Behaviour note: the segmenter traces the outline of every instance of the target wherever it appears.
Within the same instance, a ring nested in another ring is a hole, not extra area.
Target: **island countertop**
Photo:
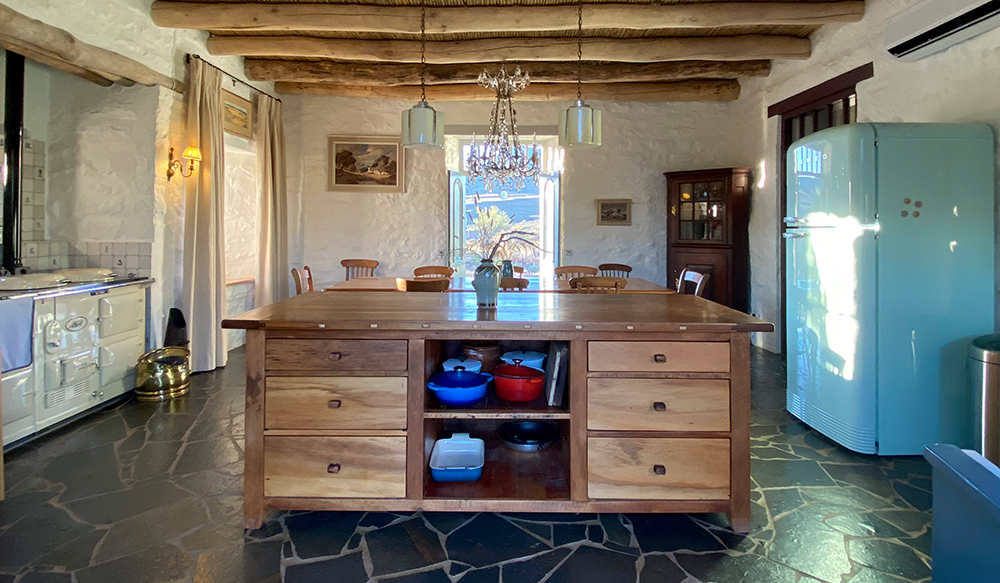
[[[570,330],[615,331],[673,332],[680,331],[730,332],[772,332],[773,324],[693,295],[634,294],[630,295],[594,294],[532,294],[513,292],[501,293],[497,309],[477,309],[475,294],[332,292],[309,292],[223,320],[223,327],[241,329],[410,330],[431,330],[441,328],[452,330],[515,331],[528,329],[553,331]]]

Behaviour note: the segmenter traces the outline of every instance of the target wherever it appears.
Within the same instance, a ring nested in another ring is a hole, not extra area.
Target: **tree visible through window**
[[[524,268],[524,276],[552,273],[558,256],[558,200],[560,176],[558,171],[560,151],[552,145],[541,145],[551,140],[539,138],[539,147],[542,153],[543,168],[552,171],[541,173],[537,184],[529,180],[522,189],[499,189],[487,190],[480,181],[471,181],[466,173],[465,161],[472,148],[467,140],[460,140],[459,149],[461,170],[449,171],[451,242],[451,265],[458,274],[471,274],[482,258],[487,256],[502,234],[516,231],[522,234],[505,242],[497,251],[495,260],[511,260],[514,265]]]

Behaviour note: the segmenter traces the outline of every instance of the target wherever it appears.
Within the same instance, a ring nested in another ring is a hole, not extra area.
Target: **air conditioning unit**
[[[890,54],[902,60],[915,61],[948,48],[994,28],[1000,25],[1000,0],[925,0],[894,17],[887,22],[885,30],[885,45]]]

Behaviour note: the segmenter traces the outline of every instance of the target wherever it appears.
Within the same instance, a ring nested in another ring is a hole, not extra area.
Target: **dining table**
[[[388,276],[354,278],[326,287],[324,291],[399,291],[403,289],[402,282],[409,278],[400,278]],[[530,276],[523,278],[529,282],[526,289],[508,292],[501,289],[501,293],[552,293],[575,292],[570,286],[570,281],[553,277]],[[672,294],[677,292],[662,285],[637,277],[630,277],[627,284],[619,293]],[[474,292],[473,277],[451,277],[448,292]]]

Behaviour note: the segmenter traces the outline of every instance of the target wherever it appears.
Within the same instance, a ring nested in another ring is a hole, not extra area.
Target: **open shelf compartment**
[[[569,442],[570,428],[568,420],[552,421],[559,426],[559,438],[546,448],[536,452],[521,452],[510,449],[498,438],[497,429],[506,420],[488,419],[425,419],[425,467],[428,462],[435,440],[449,437],[454,433],[469,433],[471,437],[483,439],[485,443],[485,462],[481,478],[474,482],[457,482],[441,483],[431,480],[429,469],[425,474],[424,499],[493,500],[570,500],[570,469]]]
[[[548,406],[546,393],[537,399],[529,402],[513,402],[502,399],[497,396],[494,383],[490,382],[485,398],[475,403],[458,406],[444,404],[437,399],[432,391],[425,389],[425,406],[424,417],[430,419],[529,419],[568,420],[570,416],[569,405],[569,362],[567,362],[562,401],[557,406]],[[427,381],[432,373],[443,371],[442,363],[449,358],[456,358],[462,356],[462,341],[453,340],[449,341],[426,341],[437,344],[427,353],[433,355],[427,364]],[[498,340],[501,354],[510,351],[523,349],[536,351],[548,354],[552,342],[543,341]]]

